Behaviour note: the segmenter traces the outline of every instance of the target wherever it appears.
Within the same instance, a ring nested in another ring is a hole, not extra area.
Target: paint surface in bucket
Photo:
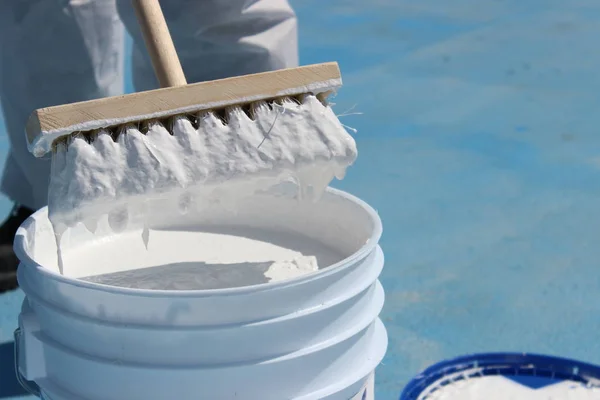
[[[427,369],[410,382],[401,395],[400,400],[567,400],[600,399],[600,367],[572,360],[546,356],[522,354],[484,354],[463,357],[439,363]]]
[[[85,266],[76,272],[83,280],[107,285],[143,289],[168,290],[201,290],[248,286],[288,279],[318,271],[319,266],[325,267],[344,259],[343,255],[312,239],[296,234],[240,227],[230,227],[199,231],[163,230],[152,231],[152,239],[145,250],[137,231],[115,237],[111,240],[96,241],[67,252],[64,257],[67,264]]]
[[[328,202],[315,202],[298,200],[298,186],[291,183],[272,188],[270,192],[242,198],[233,203],[220,201],[190,210],[184,215],[177,208],[178,198],[169,197],[147,200],[144,211],[152,215],[152,219],[131,213],[127,229],[116,234],[107,215],[99,219],[92,234],[87,227],[80,224],[67,230],[63,236],[61,245],[65,267],[62,274],[70,277],[107,285],[130,288],[164,290],[201,290],[240,287],[284,280],[312,273],[342,261],[363,246],[369,238],[370,224],[359,226],[351,208],[339,207],[335,211]],[[59,270],[52,246],[47,240],[53,240],[51,225],[37,231],[45,236],[35,239],[35,248],[45,266]],[[147,228],[151,233],[146,244],[139,238]]]

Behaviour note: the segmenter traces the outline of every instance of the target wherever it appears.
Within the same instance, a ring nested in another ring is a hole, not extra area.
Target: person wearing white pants
[[[0,291],[16,287],[16,269],[18,262],[11,247],[16,229],[32,212],[46,205],[50,170],[50,159],[37,159],[28,152],[24,132],[25,122],[32,111],[38,108],[122,94],[124,89],[125,28],[133,39],[133,83],[136,91],[158,88],[130,0],[0,0],[0,98],[10,146],[0,186],[0,190],[16,204],[11,213],[0,228]],[[187,79],[190,83],[298,66],[297,23],[295,14],[287,0],[161,0],[161,5]]]

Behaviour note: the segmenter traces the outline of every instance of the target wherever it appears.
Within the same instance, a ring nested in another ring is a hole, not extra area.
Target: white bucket
[[[19,320],[17,370],[28,387],[51,400],[253,399],[372,399],[373,371],[383,357],[387,346],[387,335],[378,315],[383,305],[384,293],[377,279],[383,266],[383,254],[377,243],[381,234],[381,222],[376,212],[361,200],[338,190],[328,189],[318,203],[302,202],[283,196],[259,195],[246,200],[232,213],[230,208],[218,208],[188,214],[172,221],[166,229],[174,231],[206,226],[249,226],[304,235],[337,250],[347,257],[315,273],[286,281],[212,290],[146,290],[103,285],[73,278],[81,266],[65,265],[65,277],[57,273],[56,248],[46,209],[39,210],[20,227],[15,240],[15,250],[21,262],[18,272],[19,283],[26,295]],[[100,228],[94,236],[79,226],[72,229],[63,246],[65,253],[91,242],[102,243],[110,239],[110,231]],[[107,270],[115,270],[110,254],[106,252]]]

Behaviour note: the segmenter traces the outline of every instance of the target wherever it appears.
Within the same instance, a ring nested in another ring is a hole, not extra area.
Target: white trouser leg
[[[162,0],[161,5],[187,80],[190,83],[298,66],[297,22],[295,14],[287,0]],[[153,89],[158,85],[138,26],[129,0],[118,0],[119,13],[134,41],[134,46],[132,58],[134,87],[139,91]]]
[[[188,82],[190,83],[298,66],[297,22],[295,14],[287,0],[161,0],[161,6]],[[139,91],[157,88],[157,83],[129,0],[118,0],[119,13],[134,41],[134,46],[132,58],[134,87]]]
[[[124,29],[117,15],[115,0],[22,0],[1,2],[0,19],[0,95],[10,144],[10,148],[1,184],[1,190],[14,201],[33,209],[46,205],[50,166],[49,160],[36,159],[27,150],[24,132],[25,121],[33,110],[42,107],[119,94],[123,91],[122,73],[123,67]]]

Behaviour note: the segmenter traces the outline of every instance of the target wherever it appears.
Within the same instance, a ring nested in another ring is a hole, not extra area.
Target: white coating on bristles
[[[49,216],[58,238],[68,227],[80,222],[93,229],[98,218],[108,213],[109,223],[116,233],[126,229],[133,213],[144,221],[144,205],[149,199],[170,196],[180,196],[181,208],[197,207],[207,200],[231,201],[267,188],[285,179],[292,178],[299,182],[300,196],[318,198],[334,176],[342,178],[347,167],[355,161],[357,154],[355,141],[346,131],[329,106],[324,105],[313,95],[307,95],[300,104],[286,99],[280,104],[256,103],[253,109],[253,119],[249,118],[240,107],[227,109],[227,124],[212,112],[202,113],[197,116],[198,128],[186,117],[176,117],[170,132],[160,123],[151,124],[145,135],[135,127],[129,127],[114,140],[108,132],[100,132],[90,141],[81,136],[72,137],[69,142],[59,145],[53,154],[48,206]],[[144,227],[144,241],[148,240],[147,227]]]
[[[269,98],[276,98],[294,96],[307,93],[311,93],[316,95],[332,91],[341,86],[341,79],[332,79],[323,81],[313,82],[309,85],[305,86],[289,88],[268,96],[260,93],[253,96],[231,99],[224,101],[212,102],[170,109],[165,111],[156,112],[138,115],[131,115],[126,118],[110,119],[96,119],[88,121],[84,123],[76,124],[55,129],[43,130],[30,142],[28,140],[28,149],[34,156],[39,158],[52,151],[53,145],[57,140],[65,136],[69,136],[75,132],[87,132],[110,127],[116,127],[130,123],[159,119],[180,115],[195,113],[204,110],[214,110],[238,104],[245,104],[265,100]]]

